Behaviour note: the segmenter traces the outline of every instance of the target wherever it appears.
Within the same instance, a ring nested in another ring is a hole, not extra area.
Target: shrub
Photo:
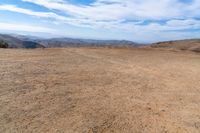
[[[8,43],[4,42],[5,41],[0,41],[0,48],[8,48]]]

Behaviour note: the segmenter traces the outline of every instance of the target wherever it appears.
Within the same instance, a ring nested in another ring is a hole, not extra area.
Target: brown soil
[[[200,54],[191,52],[181,51],[180,52],[155,49],[110,48],[65,48],[61,49],[37,49],[33,50],[13,49],[0,49],[0,133],[27,133],[31,132],[38,133],[111,133],[161,133],[165,132],[174,133],[200,133]]]

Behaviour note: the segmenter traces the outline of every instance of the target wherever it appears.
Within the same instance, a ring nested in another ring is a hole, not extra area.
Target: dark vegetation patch
[[[8,48],[8,43],[4,42],[5,41],[0,40],[0,48]]]
[[[30,41],[24,41],[23,44],[24,48],[44,48],[44,46],[43,46],[38,43]]]

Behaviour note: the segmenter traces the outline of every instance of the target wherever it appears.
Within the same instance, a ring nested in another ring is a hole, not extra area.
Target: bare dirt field
[[[200,54],[186,51],[173,51],[156,49],[112,48],[62,48],[60,49],[37,49],[33,50],[21,49],[0,49],[0,133],[27,133],[31,132],[38,133],[137,133],[200,133]]]

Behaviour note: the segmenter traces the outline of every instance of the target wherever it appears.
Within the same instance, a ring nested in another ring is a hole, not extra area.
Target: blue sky
[[[139,42],[154,42],[158,41],[182,39],[196,38],[200,38],[200,0],[123,0],[0,0],[0,29],[1,33],[10,33],[32,35],[46,37],[71,37],[80,38],[103,39],[124,39]]]

